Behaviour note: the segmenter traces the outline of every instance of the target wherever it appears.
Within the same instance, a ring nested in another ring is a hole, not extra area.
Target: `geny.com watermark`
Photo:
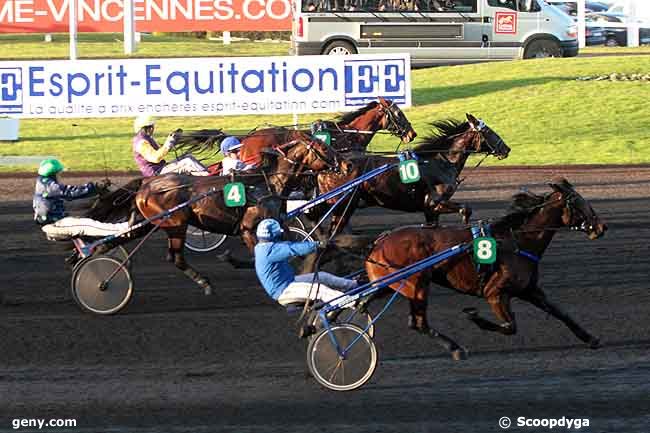
[[[76,427],[77,423],[76,419],[34,419],[22,418],[20,419],[12,419],[12,426],[15,431],[22,428],[37,428],[40,430],[44,428],[53,428],[72,427]]]
[[[584,427],[590,426],[589,419],[583,418],[575,418],[577,419],[563,417],[561,418],[535,418],[517,417],[515,426],[520,427],[544,427],[550,429],[557,427],[561,427],[567,429],[573,429],[578,430]],[[508,417],[503,416],[499,419],[498,424],[503,429],[509,429],[512,425],[512,420]]]

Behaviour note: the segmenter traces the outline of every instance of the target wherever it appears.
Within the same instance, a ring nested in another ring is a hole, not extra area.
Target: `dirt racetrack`
[[[468,170],[468,179],[455,199],[473,204],[476,218],[498,217],[506,210],[510,195],[522,186],[543,193],[552,174],[564,174],[590,202],[610,229],[604,238],[592,242],[579,232],[559,232],[541,263],[541,281],[548,294],[590,332],[602,338],[602,349],[588,350],[562,324],[530,306],[516,300],[513,307],[518,321],[518,335],[509,337],[482,332],[461,315],[461,308],[475,306],[487,317],[492,317],[485,301],[434,288],[430,299],[429,322],[470,349],[468,360],[455,362],[432,341],[406,329],[407,304],[401,301],[376,325],[380,364],[369,384],[352,393],[335,393],[321,388],[306,375],[305,343],[295,337],[294,318],[267,298],[250,270],[236,270],[215,262],[213,254],[188,256],[220,288],[215,296],[207,297],[170,264],[164,262],[165,242],[159,235],[134,258],[135,297],[124,312],[108,318],[82,313],[68,296],[70,271],[62,266],[65,254],[60,245],[47,241],[31,220],[30,197],[33,179],[0,178],[0,282],[4,300],[0,310],[0,432],[13,431],[12,420],[22,418],[77,419],[77,428],[43,428],[48,432],[312,432],[497,432],[501,416],[511,418],[513,432],[563,431],[649,433],[650,427],[650,166],[633,167],[516,168]],[[422,217],[375,210],[360,211],[353,222],[354,231],[378,233],[398,225],[422,221]],[[579,428],[518,426],[518,417],[590,420]],[[457,224],[457,218],[445,218],[445,224]],[[83,180],[67,176],[70,183]]]

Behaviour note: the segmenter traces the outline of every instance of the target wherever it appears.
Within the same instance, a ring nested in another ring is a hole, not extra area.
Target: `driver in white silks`
[[[255,233],[259,241],[254,250],[256,274],[260,282],[268,294],[281,305],[287,305],[293,303],[305,303],[308,299],[328,302],[342,295],[344,291],[355,288],[358,284],[356,280],[342,278],[325,272],[318,272],[317,279],[313,273],[296,275],[288,261],[291,257],[308,255],[316,251],[319,246],[323,246],[322,242],[296,242],[280,241],[283,230],[278,222],[273,219],[265,219],[260,222]],[[315,280],[319,283],[312,285]]]

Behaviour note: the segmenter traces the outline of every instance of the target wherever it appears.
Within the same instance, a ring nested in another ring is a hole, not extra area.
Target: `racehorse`
[[[600,238],[607,229],[590,205],[565,178],[556,178],[550,184],[553,191],[542,196],[527,192],[515,194],[512,207],[514,211],[489,226],[489,231],[497,241],[497,262],[493,265],[483,265],[479,269],[473,260],[471,252],[455,256],[429,269],[390,286],[410,300],[409,327],[435,338],[457,358],[461,357],[462,351],[459,345],[448,337],[430,328],[426,318],[428,287],[432,283],[471,295],[484,297],[500,323],[494,323],[478,315],[474,309],[464,309],[469,319],[482,329],[512,335],[516,333],[516,322],[510,306],[511,298],[518,298],[529,302],[560,320],[581,340],[593,348],[599,347],[599,339],[588,333],[567,314],[548,300],[538,283],[539,261],[556,233],[563,228],[582,231],[592,240]],[[420,226],[408,226],[393,230],[376,241],[365,265],[370,282],[391,272],[459,244],[472,242],[473,235],[468,228],[459,228]]]
[[[330,132],[332,146],[341,152],[352,151],[364,151],[378,130],[387,130],[401,139],[405,144],[410,142],[418,135],[398,105],[389,100],[379,97],[378,101],[374,101],[356,111],[344,114],[335,122],[321,122],[323,127]],[[262,149],[269,148],[294,140],[311,130],[297,130],[284,127],[270,127],[256,130],[241,139],[242,145],[239,157],[245,164],[257,164],[261,161]],[[180,137],[174,149],[181,154],[190,153],[200,154],[206,151],[215,150],[215,143],[219,143],[225,135],[219,130],[202,130],[192,134],[185,134]]]
[[[361,198],[367,206],[376,206],[409,212],[424,212],[426,221],[432,224],[437,223],[440,214],[453,213],[461,214],[465,223],[469,221],[471,210],[467,205],[462,205],[450,200],[460,183],[459,177],[469,156],[476,153],[483,153],[502,159],[507,158],[510,150],[501,137],[482,121],[467,113],[467,123],[450,120],[432,122],[434,131],[412,150],[418,160],[421,177],[417,183],[403,184],[396,167],[362,184],[349,205],[341,205],[334,211],[330,227],[330,234],[337,233],[344,228]],[[356,171],[350,174],[338,173],[325,174],[318,178],[319,191],[323,193],[329,191],[359,175],[386,164],[396,164],[397,159],[393,157],[368,155],[352,158]],[[322,208],[310,215],[317,216],[325,210]]]
[[[212,294],[212,288],[208,279],[202,276],[186,262],[183,252],[186,231],[188,224],[209,232],[241,236],[251,252],[256,242],[255,229],[260,220],[266,218],[279,218],[283,211],[287,194],[299,185],[301,178],[306,171],[339,170],[349,169],[347,162],[339,158],[330,147],[319,141],[312,141],[309,136],[303,135],[301,140],[296,140],[265,152],[265,162],[256,170],[228,176],[191,176],[172,173],[165,175],[135,180],[113,194],[103,197],[86,216],[103,221],[123,216],[132,210],[134,203],[142,217],[150,218],[203,193],[214,191],[210,195],[181,209],[163,220],[152,220],[151,225],[157,225],[165,231],[168,237],[168,261],[172,262],[208,294]],[[223,189],[226,183],[242,182],[246,189],[246,204],[242,207],[226,207]],[[133,237],[119,239],[117,244],[125,242]],[[149,230],[140,230],[136,236],[141,236]],[[115,242],[109,247],[116,247]]]

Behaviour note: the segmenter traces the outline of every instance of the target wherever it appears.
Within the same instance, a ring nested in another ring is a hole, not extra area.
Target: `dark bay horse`
[[[405,143],[411,142],[417,135],[406,117],[397,104],[380,97],[378,101],[374,101],[363,107],[353,112],[343,114],[336,122],[322,122],[324,128],[330,132],[334,149],[344,152],[349,151],[364,151],[378,130],[387,130],[399,138]],[[241,139],[243,145],[240,151],[240,159],[247,164],[258,164],[261,160],[262,150],[298,139],[304,134],[309,134],[311,130],[299,130],[283,127],[270,127],[256,130]],[[178,141],[175,150],[181,154],[190,153],[200,154],[206,151],[215,150],[215,143],[218,144],[225,135],[221,130],[203,130],[193,134],[184,134]]]
[[[437,339],[456,357],[462,353],[459,345],[449,338],[429,328],[426,313],[429,284],[433,283],[467,294],[485,298],[500,323],[494,323],[481,317],[472,309],[466,309],[469,319],[482,329],[509,335],[516,334],[516,322],[510,306],[511,298],[518,298],[529,302],[560,320],[581,340],[593,348],[599,347],[599,340],[587,332],[568,315],[548,300],[545,294],[538,284],[539,270],[539,261],[558,230],[571,229],[585,232],[592,241],[603,236],[607,228],[600,220],[590,205],[573,187],[566,179],[558,178],[551,182],[552,192],[542,196],[527,192],[516,194],[513,201],[513,212],[491,224],[491,234],[497,241],[497,261],[492,268],[478,271],[470,252],[453,257],[427,270],[411,276],[400,289],[400,282],[391,286],[411,301],[409,327]],[[469,229],[464,228],[408,226],[393,230],[377,240],[365,264],[366,270],[371,281],[410,264],[461,243],[472,243],[472,235]]]
[[[460,213],[467,224],[472,211],[468,206],[459,204],[450,200],[459,185],[459,177],[469,156],[473,154],[482,153],[495,156],[500,159],[507,158],[510,150],[501,137],[482,121],[467,113],[467,122],[460,122],[452,120],[433,122],[434,131],[412,150],[418,157],[421,178],[417,183],[405,184],[401,182],[397,167],[362,184],[345,213],[345,205],[341,205],[334,211],[330,231],[332,233],[339,231],[345,226],[360,199],[368,206],[376,206],[408,212],[424,212],[426,222],[433,224],[437,222],[440,214],[453,213]],[[352,158],[356,171],[347,175],[340,173],[332,173],[318,177],[318,183],[320,194],[329,191],[359,175],[388,163],[395,164],[398,158],[373,155]],[[316,211],[311,215],[319,215]]]
[[[150,218],[213,188],[216,192],[174,213],[165,221],[152,221],[165,231],[168,237],[168,261],[172,262],[208,294],[212,293],[210,282],[187,263],[184,257],[184,244],[187,226],[191,225],[206,231],[230,235],[240,235],[251,252],[256,242],[255,229],[259,221],[265,218],[279,218],[284,211],[286,195],[300,185],[301,178],[307,170],[318,172],[324,170],[348,170],[348,163],[338,157],[330,147],[319,141],[312,141],[307,135],[301,139],[276,147],[274,151],[266,151],[265,163],[256,170],[230,176],[191,176],[172,173],[166,175],[134,180],[123,189],[102,198],[88,214],[89,217],[104,221],[130,212],[134,203],[142,218]],[[226,207],[223,188],[229,182],[242,182],[246,188],[246,204],[242,207]],[[149,230],[144,230],[137,234],[142,235]]]

